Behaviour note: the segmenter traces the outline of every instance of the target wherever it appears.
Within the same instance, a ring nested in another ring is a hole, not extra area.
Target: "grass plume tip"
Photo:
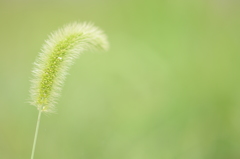
[[[73,64],[75,59],[85,50],[107,50],[109,45],[108,44],[107,38],[103,31],[89,23],[71,23],[56,31],[51,34],[48,39],[43,46],[41,51],[34,64],[33,74],[33,78],[31,81],[30,95],[31,99],[30,103],[35,106],[36,106],[39,111],[44,112],[55,112],[55,107],[56,101],[59,95],[69,67]]]

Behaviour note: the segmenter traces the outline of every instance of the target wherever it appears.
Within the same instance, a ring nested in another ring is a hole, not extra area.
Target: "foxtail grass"
[[[36,128],[32,151],[31,158],[32,159],[34,158],[36,144],[40,122],[42,112],[49,113],[57,112],[55,106],[60,95],[61,90],[69,68],[74,63],[75,59],[79,57],[80,54],[86,50],[107,50],[109,46],[106,35],[103,32],[103,31],[89,23],[71,23],[50,34],[49,38],[45,42],[34,64],[33,77],[31,81],[30,96],[31,98],[30,103],[38,109],[39,113]]]

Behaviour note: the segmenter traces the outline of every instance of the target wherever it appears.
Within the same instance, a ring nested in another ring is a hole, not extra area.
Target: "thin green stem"
[[[38,133],[40,122],[41,116],[41,112],[43,111],[39,110],[38,118],[37,121],[35,133],[33,145],[32,150],[31,159],[34,159],[34,155],[36,144]]]

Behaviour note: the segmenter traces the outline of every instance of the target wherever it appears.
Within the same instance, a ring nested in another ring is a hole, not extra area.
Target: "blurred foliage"
[[[108,53],[85,53],[79,58],[71,69],[66,81],[61,97],[57,106],[58,110],[57,114],[42,117],[35,158],[56,159],[185,159],[240,159],[240,153],[240,63],[240,2],[236,0],[150,0],[146,1],[108,0],[55,0],[51,1],[9,0],[0,0],[0,109],[0,159],[21,159],[30,158],[37,113],[36,108],[28,104],[29,93],[32,65],[44,41],[50,32],[69,22],[76,21],[91,21],[104,30],[109,37],[111,48]]]

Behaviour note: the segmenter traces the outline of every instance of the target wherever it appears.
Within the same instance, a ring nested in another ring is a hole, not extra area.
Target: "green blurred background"
[[[35,159],[240,159],[240,29],[240,1],[236,0],[147,0],[61,0],[43,1],[13,0],[0,0],[0,159],[26,159],[30,157],[37,116],[36,108],[28,104],[30,82],[33,63],[44,41],[49,33],[67,23],[75,21],[91,21],[104,30],[108,37],[112,48],[107,53],[99,53],[87,52],[80,57],[70,71],[57,106],[57,114],[42,116],[38,141],[35,155]]]

